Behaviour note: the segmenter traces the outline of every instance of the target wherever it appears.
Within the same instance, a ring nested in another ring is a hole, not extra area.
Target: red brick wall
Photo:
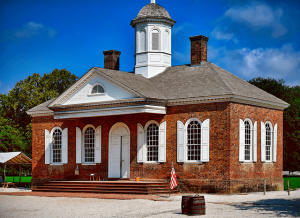
[[[251,187],[261,183],[261,179],[268,178],[270,183],[279,184],[282,179],[281,173],[282,169],[282,111],[273,110],[257,107],[239,104],[224,102],[226,103],[219,103],[179,106],[168,107],[166,115],[142,114],[112,116],[74,119],[54,120],[52,116],[44,117],[37,117],[33,118],[33,143],[32,148],[33,166],[33,179],[37,184],[42,181],[51,179],[54,180],[85,180],[89,179],[89,173],[95,173],[104,179],[108,178],[108,140],[110,128],[117,122],[123,122],[129,127],[131,136],[130,167],[130,178],[140,177],[141,180],[169,180],[172,161],[174,165],[181,190],[197,191],[230,192],[246,187],[250,184]],[[189,164],[177,163],[177,120],[181,121],[185,124],[188,118],[196,117],[203,121],[210,118],[210,161],[201,165],[197,164]],[[167,120],[167,150],[166,163],[153,164],[137,163],[136,159],[137,155],[137,123],[141,123],[144,127],[149,120],[156,120],[159,124]],[[76,127],[83,129],[86,124],[91,124],[97,127],[102,125],[102,163],[94,166],[84,166],[79,164],[80,175],[76,177],[74,173],[76,166]],[[58,166],[44,165],[44,129],[50,130],[56,126],[63,128],[68,128],[68,165]],[[239,163],[239,135],[239,119],[244,119],[247,118],[258,121],[258,162],[253,164]],[[271,121],[273,125],[278,123],[278,156],[277,163],[266,163],[262,164],[260,161],[260,122]]]

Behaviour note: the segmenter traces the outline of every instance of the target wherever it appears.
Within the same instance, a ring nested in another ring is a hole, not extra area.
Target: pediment
[[[120,100],[138,98],[138,94],[125,87],[118,83],[118,81],[114,81],[112,78],[108,78],[100,72],[95,69],[92,69],[82,77],[73,85],[60,96],[49,106],[62,105],[76,105],[81,104],[101,102],[116,101]],[[104,88],[101,93],[92,93],[92,88],[98,85]]]

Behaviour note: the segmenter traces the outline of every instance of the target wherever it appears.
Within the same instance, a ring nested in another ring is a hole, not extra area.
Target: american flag
[[[171,178],[170,187],[172,190],[177,186],[178,186],[177,180],[176,177],[175,170],[172,162]]]

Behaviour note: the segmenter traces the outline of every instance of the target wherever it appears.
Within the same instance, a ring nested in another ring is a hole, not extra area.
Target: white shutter
[[[277,158],[277,124],[275,124],[274,128],[274,132],[273,147],[273,162],[276,162]]]
[[[239,130],[239,161],[242,162],[244,161],[245,155],[245,126],[244,121],[240,119]]]
[[[95,132],[96,136],[95,137],[95,163],[101,163],[101,126],[98,126]]]
[[[143,163],[145,159],[144,158],[144,129],[142,125],[138,123],[137,126],[137,162],[139,163]]]
[[[50,164],[51,147],[50,140],[50,134],[48,130],[46,128],[45,130],[45,164]]]
[[[81,163],[81,145],[82,139],[81,141],[82,135],[82,133],[80,128],[76,127],[76,162],[77,164]]]
[[[184,162],[185,160],[184,152],[185,148],[184,141],[184,125],[181,121],[177,121],[177,162]]]
[[[201,162],[209,162],[209,124],[210,120],[208,119],[202,123],[201,130]]]
[[[262,121],[261,124],[261,162],[265,162],[266,160],[266,130],[265,125]]]
[[[166,121],[162,123],[161,123],[159,127],[159,148],[158,152],[159,150],[158,157],[158,162],[166,162],[166,130],[167,126],[166,125]]]
[[[67,164],[68,162],[68,128],[65,128],[62,132],[62,163]]]
[[[253,162],[257,162],[257,122],[256,120],[254,124],[253,135]]]

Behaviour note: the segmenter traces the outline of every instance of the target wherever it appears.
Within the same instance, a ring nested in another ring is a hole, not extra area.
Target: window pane
[[[152,33],[152,50],[159,50],[159,39],[158,36],[159,38],[159,33]]]
[[[195,121],[191,121],[188,126],[187,129],[187,135],[188,141],[187,145],[188,149],[188,154],[187,159],[190,160],[195,160],[200,161],[201,159],[201,126],[199,122]]]
[[[147,129],[147,161],[158,161],[158,149],[159,139],[158,141],[159,130],[158,125],[154,123],[153,123],[149,125]]]
[[[62,132],[58,129],[56,129],[53,133],[52,149],[53,159],[53,163],[61,163],[62,161],[62,156],[61,158],[62,151],[61,153],[62,141]]]
[[[92,90],[92,94],[99,93],[104,93],[104,90],[102,86],[98,85],[97,85],[95,86],[94,86]]]
[[[271,129],[269,124],[264,125],[266,126],[266,160],[270,160],[270,159],[271,153],[270,155],[271,147]]]
[[[252,158],[250,158],[251,142],[251,130],[250,123],[247,121],[245,121],[245,160],[249,160]]]
[[[88,127],[85,132],[84,137],[84,152],[85,162],[94,162],[94,149],[95,145],[94,144],[95,132],[93,128],[92,127]]]

